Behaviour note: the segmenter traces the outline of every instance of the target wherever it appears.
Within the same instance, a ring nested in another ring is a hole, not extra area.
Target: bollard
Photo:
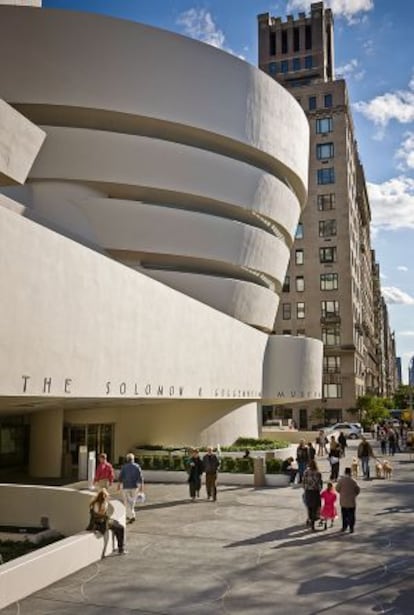
[[[265,472],[264,461],[263,457],[254,457],[254,488],[257,488],[265,486]]]

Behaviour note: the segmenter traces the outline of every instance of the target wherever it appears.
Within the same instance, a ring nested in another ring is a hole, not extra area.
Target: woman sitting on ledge
[[[124,528],[119,522],[113,519],[110,519],[108,510],[109,504],[109,492],[103,487],[91,501],[89,506],[90,512],[90,520],[87,529],[89,531],[94,531],[106,537],[108,530],[112,531],[117,541],[118,551],[121,554],[125,553],[124,544],[124,537],[125,533]]]

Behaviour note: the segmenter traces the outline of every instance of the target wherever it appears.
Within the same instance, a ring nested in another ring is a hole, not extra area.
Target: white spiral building
[[[257,404],[320,396],[322,344],[316,340],[270,336],[300,212],[306,201],[309,133],[306,117],[290,94],[261,71],[224,52],[184,37],[135,23],[89,14],[16,7],[0,7],[0,53],[5,68],[0,77],[4,114],[0,134],[0,178],[2,186],[0,268],[10,292],[0,308],[3,324],[1,346],[0,416],[30,412],[31,472],[40,474],[65,452],[65,443],[55,435],[64,426],[70,439],[71,425],[113,425],[110,449],[114,457],[138,442],[229,442],[239,435],[258,435]],[[38,456],[41,430],[50,430],[50,452]],[[27,163],[20,175],[10,168],[13,161]]]

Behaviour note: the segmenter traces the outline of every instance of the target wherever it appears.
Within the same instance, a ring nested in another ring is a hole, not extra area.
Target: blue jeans
[[[362,472],[364,477],[369,478],[370,478],[370,474],[369,457],[362,457],[361,460]]]

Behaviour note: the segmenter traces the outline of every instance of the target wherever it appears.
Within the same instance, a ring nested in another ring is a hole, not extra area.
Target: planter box
[[[184,472],[157,470],[148,470],[144,472],[144,481],[150,483],[178,483],[187,484],[188,475]],[[254,474],[230,473],[222,473],[218,472],[218,485],[227,485],[248,486],[253,487],[254,483]],[[289,481],[289,477],[284,474],[266,474],[266,486],[279,487],[288,485]]]

